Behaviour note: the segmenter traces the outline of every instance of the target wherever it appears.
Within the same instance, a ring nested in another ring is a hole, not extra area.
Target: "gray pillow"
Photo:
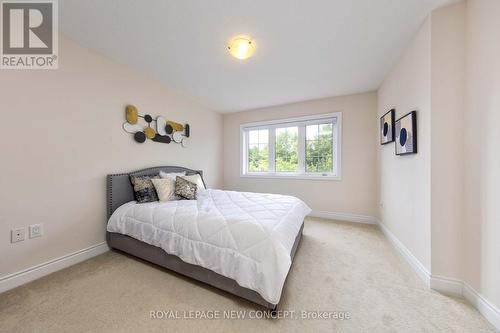
[[[133,186],[135,198],[138,203],[142,203],[158,201],[157,193],[151,180],[153,178],[158,180],[159,176],[134,176],[130,175],[130,180]]]
[[[181,177],[177,176],[176,178],[175,185],[175,194],[185,199],[190,200],[196,200],[197,198],[197,185]]]

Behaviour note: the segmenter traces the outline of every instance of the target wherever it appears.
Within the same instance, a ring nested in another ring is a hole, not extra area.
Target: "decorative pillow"
[[[168,172],[160,171],[159,175],[161,179],[162,178],[170,178],[174,180],[175,182],[176,177],[179,176],[185,176],[186,174],[186,172]]]
[[[158,176],[129,176],[134,189],[135,198],[138,203],[144,203],[149,202],[158,201],[158,197],[155,189],[151,179],[158,179]]]
[[[197,193],[205,192],[206,188],[203,181],[201,176],[198,174],[193,174],[195,175],[183,176],[181,177],[197,185]]]
[[[161,178],[159,179],[151,179],[152,182],[156,191],[160,202],[163,202],[175,200],[181,200],[181,198],[175,194],[175,179],[167,178],[165,179]]]
[[[175,193],[185,199],[192,200],[196,200],[197,196],[197,185],[181,177],[177,176],[176,178],[175,185]]]

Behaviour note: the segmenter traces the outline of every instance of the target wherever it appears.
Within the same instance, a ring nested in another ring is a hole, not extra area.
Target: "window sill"
[[[302,174],[298,175],[288,174],[263,174],[253,173],[251,174],[240,174],[240,178],[249,178],[272,179],[276,179],[299,180],[314,180],[337,181],[341,181],[341,176],[329,175],[324,176],[320,175],[306,175]]]

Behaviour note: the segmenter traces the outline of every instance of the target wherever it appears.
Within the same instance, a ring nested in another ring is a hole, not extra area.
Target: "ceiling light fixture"
[[[242,60],[250,58],[253,54],[255,50],[255,43],[249,37],[243,36],[239,36],[232,38],[227,47],[230,54],[236,58]]]

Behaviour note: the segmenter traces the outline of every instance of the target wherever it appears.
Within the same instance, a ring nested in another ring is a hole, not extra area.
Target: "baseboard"
[[[400,242],[398,238],[391,233],[381,222],[378,222],[378,225],[386,237],[389,241],[410,265],[412,268],[422,280],[427,287],[431,286],[430,285],[430,280],[431,274],[423,264],[413,255],[409,249]]]
[[[392,244],[408,263],[417,274],[424,282],[426,286],[441,293],[449,295],[463,297],[470,303],[500,332],[500,310],[487,300],[474,289],[463,281],[458,279],[450,278],[431,274],[420,262],[380,221],[376,221],[378,225],[391,244]]]
[[[70,266],[91,258],[109,250],[109,248],[105,242],[103,242],[89,247],[63,256],[38,265],[32,267],[6,276],[0,277],[0,293],[14,288],[42,277],[49,274]]]
[[[439,276],[431,276],[431,288],[441,293],[465,298],[470,303],[500,332],[500,310],[465,282],[461,280]]]
[[[443,294],[455,296],[463,296],[463,281],[457,279],[440,276],[432,275],[430,278],[430,288],[439,292]]]
[[[497,307],[487,300],[480,294],[470,286],[466,283],[463,282],[463,297],[473,305],[499,332],[500,330],[500,311]]]
[[[345,221],[357,223],[372,224],[376,224],[377,220],[375,217],[363,215],[346,213],[331,212],[323,211],[319,211],[313,210],[308,216],[327,219],[334,220]]]

